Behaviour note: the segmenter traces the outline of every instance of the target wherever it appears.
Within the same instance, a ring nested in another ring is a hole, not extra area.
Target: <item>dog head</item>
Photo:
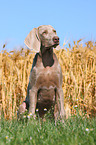
[[[59,37],[57,36],[56,31],[52,26],[48,25],[44,25],[40,26],[38,28],[34,28],[27,36],[25,39],[25,43],[27,47],[34,50],[38,52],[39,50],[40,52],[40,49],[41,45],[46,48],[50,48],[54,47],[54,48],[59,45]]]

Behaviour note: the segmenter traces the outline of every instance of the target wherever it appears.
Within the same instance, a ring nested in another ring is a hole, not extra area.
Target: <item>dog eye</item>
[[[56,30],[53,30],[54,33],[56,33]]]
[[[47,34],[49,32],[46,30],[41,34]]]

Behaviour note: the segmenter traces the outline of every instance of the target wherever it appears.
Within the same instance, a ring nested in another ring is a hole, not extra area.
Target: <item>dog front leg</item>
[[[60,116],[62,120],[63,118],[63,121],[66,115],[64,108],[64,97],[63,90],[64,89],[60,88],[58,90],[59,95],[59,99],[60,109]]]
[[[37,101],[37,90],[32,88],[32,89],[29,90],[29,112],[34,118],[35,116],[35,112]]]
[[[60,115],[59,117],[60,113],[60,103],[58,99],[59,99],[59,96],[57,91],[56,89],[55,97],[57,97],[55,99],[56,103],[55,101],[54,112],[55,123],[56,125],[56,121],[59,119]]]

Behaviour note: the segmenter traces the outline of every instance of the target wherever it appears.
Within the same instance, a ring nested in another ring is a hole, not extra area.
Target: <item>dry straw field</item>
[[[89,41],[83,45],[79,42],[82,40],[80,40],[76,42],[74,40],[74,44],[72,47],[69,43],[69,48],[57,50],[54,50],[57,56],[59,61],[62,68],[63,76],[63,88],[64,94],[65,106],[67,117],[72,114],[76,114],[77,107],[81,116],[84,112],[87,117],[91,117],[96,115],[96,42],[94,43],[90,41]],[[6,46],[2,46],[5,47],[0,53],[0,115],[3,112],[5,118],[7,119],[11,119],[12,117],[16,117],[16,113],[18,109],[19,104],[25,99],[27,90],[27,86],[29,81],[29,76],[32,65],[32,63],[35,53],[29,50],[25,50],[22,48],[21,50],[17,51],[13,51],[7,52],[6,50]]]

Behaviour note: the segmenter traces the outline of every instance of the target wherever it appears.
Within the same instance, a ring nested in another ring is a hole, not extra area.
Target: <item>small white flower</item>
[[[27,118],[30,119],[30,116],[28,114]]]
[[[29,118],[30,119],[32,115],[32,113],[31,113],[29,114],[28,114],[27,118]]]
[[[78,107],[76,104],[74,107]]]
[[[47,108],[44,108],[44,111],[47,111]]]
[[[86,131],[89,131],[88,127],[87,129],[86,127]]]
[[[32,137],[30,137],[30,140],[32,140]]]
[[[32,116],[32,113],[29,113],[30,116]]]
[[[37,108],[36,111],[37,112],[40,110]]]

